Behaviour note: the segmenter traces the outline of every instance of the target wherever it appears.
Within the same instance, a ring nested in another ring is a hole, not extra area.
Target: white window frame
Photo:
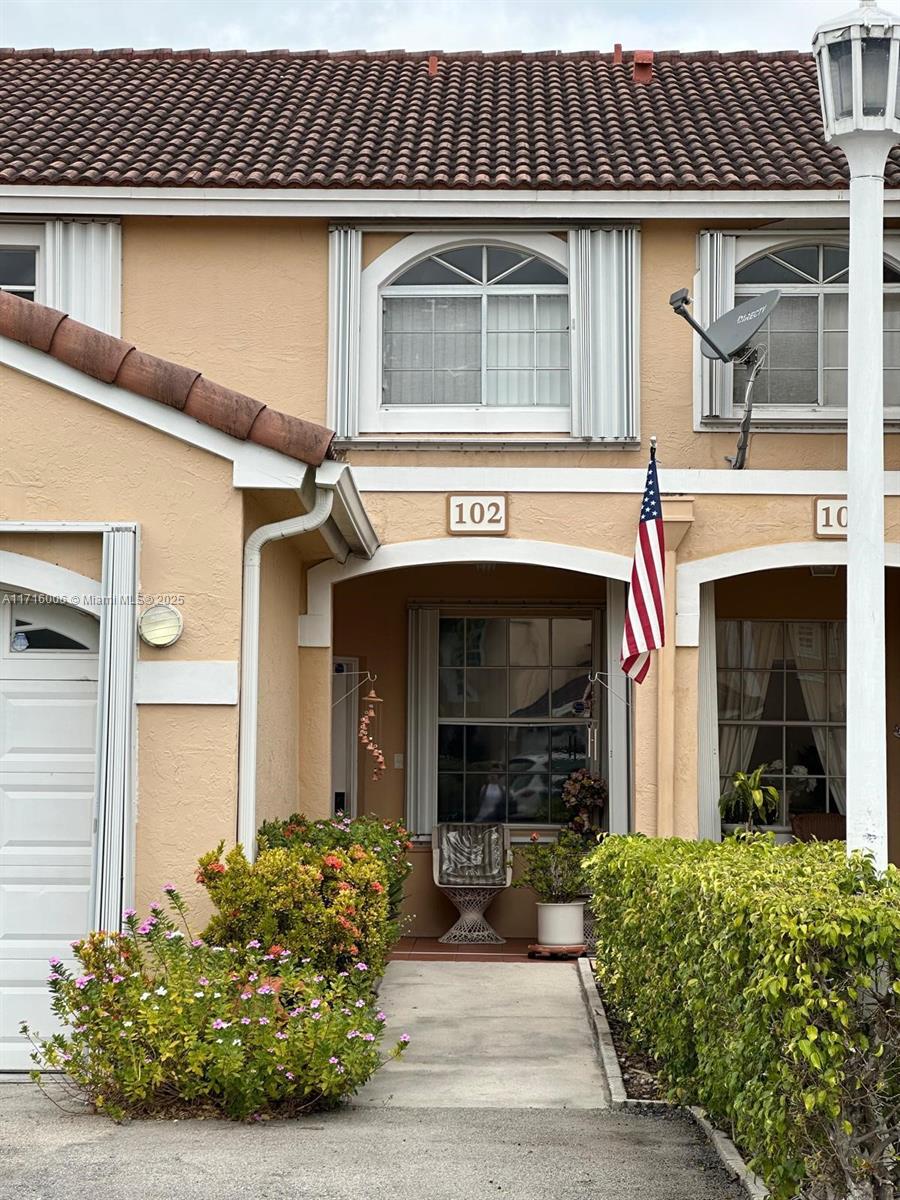
[[[736,275],[744,266],[768,254],[806,245],[829,245],[844,248],[849,244],[846,230],[796,229],[773,232],[710,231],[701,235],[698,268],[694,282],[695,307],[699,321],[705,326],[740,301],[742,289],[736,289]],[[694,361],[695,431],[703,431],[738,424],[744,413],[744,405],[733,401],[733,368],[701,357],[698,338],[694,338]],[[762,403],[754,404],[753,427],[758,430],[768,427],[788,431],[793,427],[801,431],[845,425],[847,417],[847,407],[815,405],[776,405]],[[884,257],[900,270],[900,234],[887,230],[884,239]],[[803,285],[798,281],[797,287],[786,285],[781,289],[787,293],[822,294],[824,285]],[[900,423],[900,406],[885,404],[885,424]],[[893,293],[898,285],[887,285]]]
[[[570,434],[572,421],[572,405],[522,408],[504,408],[486,405],[384,405],[382,401],[383,343],[382,295],[389,294],[392,281],[412,265],[437,253],[472,244],[495,246],[539,256],[569,276],[568,242],[548,233],[505,235],[468,229],[464,235],[414,234],[402,239],[363,270],[361,280],[360,327],[359,432],[366,434],[457,433],[531,433]],[[531,291],[561,293],[562,287],[539,285],[528,288],[496,285],[497,293]],[[447,286],[447,292],[457,296],[481,294],[487,287],[468,287],[461,281],[460,286]],[[403,287],[403,295],[435,295],[442,289],[435,287]]]
[[[60,310],[74,318],[117,337],[121,330],[121,227],[118,219],[98,218],[94,219],[64,219],[9,222],[0,221],[0,246],[14,248],[34,248],[37,254],[35,298],[38,302]]]
[[[47,297],[50,293],[47,276],[46,231],[46,223],[16,223],[0,222],[0,249],[34,249],[36,256],[35,287],[35,300],[40,303],[49,304]]]

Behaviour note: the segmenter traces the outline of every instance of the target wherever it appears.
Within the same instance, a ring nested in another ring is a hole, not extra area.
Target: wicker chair
[[[791,819],[792,834],[795,840],[801,842],[808,842],[812,840],[824,841],[845,840],[846,836],[846,817],[841,814],[833,812],[829,813],[812,813],[792,814]]]
[[[499,824],[464,824],[448,823],[435,826],[432,835],[434,882],[455,905],[459,913],[458,921],[439,939],[442,943],[499,944],[504,942],[484,917],[485,912],[496,895],[511,885],[512,871],[509,828]]]

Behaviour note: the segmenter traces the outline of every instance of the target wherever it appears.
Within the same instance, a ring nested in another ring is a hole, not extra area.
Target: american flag
[[[657,471],[655,448],[651,448],[651,457],[648,469],[636,540],[620,660],[623,672],[640,684],[649,670],[651,650],[662,648],[665,642],[665,546],[662,510]]]

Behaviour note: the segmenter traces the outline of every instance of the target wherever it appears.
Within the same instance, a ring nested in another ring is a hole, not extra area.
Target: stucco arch
[[[299,645],[311,647],[329,647],[332,643],[332,589],[335,584],[362,575],[408,567],[451,563],[464,564],[491,562],[535,565],[573,571],[604,578],[626,581],[630,578],[631,559],[619,554],[577,546],[529,539],[466,537],[448,537],[390,544],[380,547],[371,559],[351,558],[344,565],[330,559],[307,572],[307,613],[299,618]]]
[[[46,561],[0,549],[0,586],[54,597],[72,607],[99,618],[101,587],[99,581]]]
[[[676,643],[687,647],[699,645],[700,598],[701,585],[722,578],[780,568],[819,565],[847,565],[847,542],[840,540],[815,540],[812,541],[769,544],[732,551],[682,564],[677,567],[676,600]],[[885,547],[886,566],[900,567],[900,543],[887,542]]]

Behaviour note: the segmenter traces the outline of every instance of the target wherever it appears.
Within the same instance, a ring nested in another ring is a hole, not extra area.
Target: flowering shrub
[[[266,945],[276,944],[309,961],[315,969],[332,978],[364,961],[375,976],[383,972],[396,928],[389,920],[384,864],[358,844],[347,849],[323,851],[302,845],[285,848],[263,849],[252,865],[237,846],[221,861],[222,845],[199,860],[198,881],[204,885],[218,910],[203,935],[210,943],[243,947],[256,938]]]
[[[50,960],[53,1011],[67,1029],[42,1042],[24,1026],[35,1047],[33,1078],[40,1082],[40,1069],[61,1071],[71,1089],[114,1119],[158,1113],[208,1111],[239,1119],[266,1114],[290,1115],[334,1105],[357,1090],[384,1062],[379,1048],[385,1017],[372,999],[365,962],[328,980],[285,948],[251,939],[241,954],[191,936],[183,902],[173,886],[166,886],[171,911],[181,919],[183,930],[159,904],[140,924],[133,910],[126,910],[124,934],[94,933],[74,946],[81,973],[71,975],[56,958]],[[388,1056],[399,1054],[408,1038],[404,1035]]]
[[[847,861],[843,843],[776,845],[768,836],[743,834],[720,845],[636,837],[608,837],[586,860],[597,930],[597,972],[605,994],[638,1044],[659,1060],[674,1099],[702,1105],[732,1133],[777,1200],[799,1195],[831,1200],[854,1196],[880,1200],[900,1193],[900,873],[890,867],[882,877],[859,855]]]
[[[349,850],[354,846],[361,846],[381,861],[385,871],[385,882],[388,892],[390,920],[395,921],[399,919],[404,883],[412,868],[406,857],[411,845],[408,832],[403,825],[371,816],[313,821],[296,813],[283,821],[264,822],[258,831],[259,849],[283,847],[302,847],[324,851]]]

